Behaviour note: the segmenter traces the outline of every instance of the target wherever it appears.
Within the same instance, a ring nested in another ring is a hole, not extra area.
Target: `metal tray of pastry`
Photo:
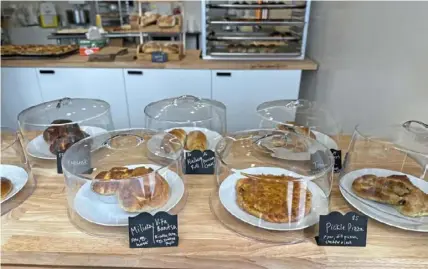
[[[258,8],[267,9],[298,9],[302,8],[302,9],[306,7],[306,4],[268,4],[243,4],[245,3],[241,4],[236,3],[238,4],[207,4],[208,9],[209,8],[216,8],[221,9],[225,8],[246,9],[260,9]]]
[[[212,20],[208,20],[206,24],[217,25],[303,25],[306,23],[303,21],[290,20],[276,19],[263,20],[265,19],[258,20],[256,19],[242,20],[236,20],[220,18],[213,18]]]
[[[62,53],[54,54],[20,54],[20,53],[12,55],[1,55],[2,59],[5,60],[15,60],[26,59],[26,60],[46,58],[53,59],[64,58],[74,54],[80,49],[76,48]]]
[[[287,52],[281,53],[283,52],[277,53],[279,52],[271,53],[261,53],[257,52],[253,53],[243,52],[244,53],[232,52],[212,52],[208,54],[214,56],[221,56],[228,57],[233,56],[246,57],[250,56],[259,57],[294,57],[299,56],[302,54],[298,52]]]
[[[254,36],[250,35],[246,34],[248,35],[212,35],[207,38],[208,40],[215,41],[239,41],[243,40],[262,41],[295,41],[299,40],[299,38],[295,36]]]

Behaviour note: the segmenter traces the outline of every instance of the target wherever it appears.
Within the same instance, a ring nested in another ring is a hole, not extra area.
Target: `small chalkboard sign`
[[[168,61],[168,54],[167,54],[163,52],[152,52],[151,57],[152,62],[159,63],[163,63]]]
[[[215,164],[215,155],[213,151],[211,150],[206,150],[202,152],[198,150],[193,150],[195,151],[187,152],[185,155],[185,173],[188,174],[214,174]]]
[[[63,173],[62,168],[62,159],[65,152],[59,151],[58,151],[56,155],[57,165],[57,172],[58,174],[62,174]]]
[[[178,226],[177,215],[171,215],[165,212],[157,212],[154,216],[146,212],[144,212],[134,217],[129,217],[129,240],[130,248],[145,248],[178,246],[179,239],[178,234]]]
[[[337,173],[341,171],[342,167],[342,161],[341,154],[341,150],[330,149],[331,153],[333,154],[334,160],[334,172]]]
[[[319,229],[319,236],[315,237],[316,241],[319,246],[341,246],[364,247],[366,246],[367,230],[367,224],[368,220],[367,216],[360,215],[354,212],[349,212],[343,215],[339,212],[335,211],[327,215],[320,216]]]

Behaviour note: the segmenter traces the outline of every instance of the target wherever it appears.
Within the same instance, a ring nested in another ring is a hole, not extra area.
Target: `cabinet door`
[[[258,128],[260,121],[256,113],[256,107],[263,102],[279,99],[294,99],[298,98],[301,74],[300,70],[233,70],[212,70],[212,95],[213,99],[223,102],[227,108],[227,126],[229,132],[241,130]]]
[[[35,68],[1,68],[1,123],[3,127],[17,128],[17,117],[20,112],[25,109],[43,102],[38,82]]]
[[[66,97],[75,98],[91,98],[104,100],[110,104],[113,122],[116,129],[129,128],[129,119],[127,109],[127,102],[124,87],[124,82],[122,69],[103,69],[81,68],[41,68],[36,70],[39,79],[42,96],[45,101],[58,99]]]
[[[211,98],[211,72],[208,70],[184,70],[140,69],[124,69],[125,84],[131,127],[145,127],[145,121],[144,110],[145,106],[152,102],[162,99],[184,95],[192,95],[203,98]]]

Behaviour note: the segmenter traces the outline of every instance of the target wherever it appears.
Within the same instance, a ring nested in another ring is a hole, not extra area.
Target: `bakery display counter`
[[[205,69],[209,70],[213,69],[254,70],[272,69],[285,70],[317,70],[317,64],[313,61],[309,59],[300,60],[274,61],[212,61],[200,59],[200,51],[196,50],[186,50],[186,56],[180,61],[174,61],[163,63],[154,63],[144,60],[134,60],[129,57],[111,62],[88,62],[88,57],[84,56],[74,55],[62,59],[18,60],[1,60],[2,67],[57,67],[72,68],[76,67],[91,68],[142,68],[165,69]]]
[[[428,266],[426,250],[428,246],[428,234],[407,231],[391,227],[370,219],[368,223],[368,231],[367,246],[363,248],[347,247],[319,247],[311,237],[300,243],[292,245],[284,245],[265,243],[241,236],[225,227],[210,210],[209,196],[216,184],[215,175],[184,175],[188,192],[187,204],[178,216],[180,242],[178,247],[163,248],[131,249],[125,233],[120,237],[99,237],[91,236],[77,228],[69,221],[63,175],[58,175],[50,169],[41,165],[33,168],[33,173],[38,181],[38,186],[33,195],[17,208],[2,216],[2,258],[1,263],[4,268],[40,268],[44,267],[69,268],[75,266],[93,268],[99,267],[160,268],[289,268],[423,268]],[[346,203],[340,192],[337,178],[334,178],[330,200],[330,210],[343,212],[356,211]],[[345,135],[338,145],[342,150],[346,150],[351,138]],[[415,164],[414,169],[420,167]]]

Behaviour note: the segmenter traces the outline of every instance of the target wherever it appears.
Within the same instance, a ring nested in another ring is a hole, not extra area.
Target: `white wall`
[[[312,6],[307,55],[320,64],[317,72],[303,72],[301,97],[318,101],[329,107],[345,132],[351,132],[356,124],[362,123],[374,126],[388,122],[403,122],[409,119],[418,119],[428,123],[428,2],[326,2],[312,2]]]

